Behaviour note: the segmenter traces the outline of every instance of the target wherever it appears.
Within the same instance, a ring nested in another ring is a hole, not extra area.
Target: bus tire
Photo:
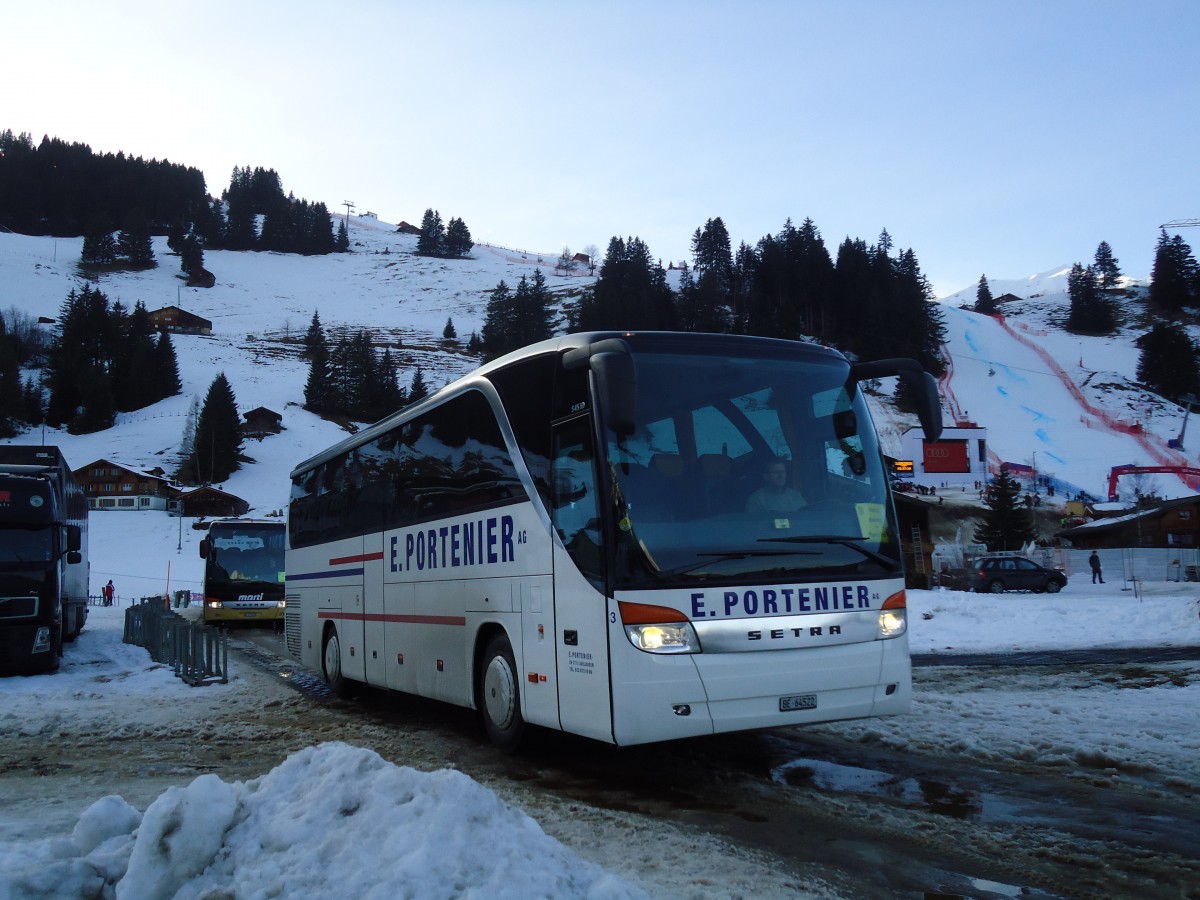
[[[351,683],[344,675],[342,669],[340,643],[336,629],[330,627],[325,636],[322,647],[322,672],[327,683],[334,694],[340,698],[347,699],[353,695]]]
[[[480,674],[479,709],[485,728],[492,743],[506,753],[515,752],[523,742],[526,726],[520,707],[519,682],[511,645],[506,635],[501,632],[490,639],[484,652],[482,669]]]

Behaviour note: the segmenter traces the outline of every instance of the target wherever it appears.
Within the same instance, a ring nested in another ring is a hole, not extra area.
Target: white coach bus
[[[513,750],[530,724],[624,745],[718,733],[902,713],[910,706],[911,685],[901,548],[887,475],[858,382],[898,374],[907,382],[928,437],[935,439],[942,425],[934,381],[910,359],[852,365],[839,353],[810,344],[739,336],[666,333],[593,333],[563,336],[504,356],[302,463],[293,470],[286,566],[286,634],[289,650],[340,693],[363,683],[478,709],[493,742]]]

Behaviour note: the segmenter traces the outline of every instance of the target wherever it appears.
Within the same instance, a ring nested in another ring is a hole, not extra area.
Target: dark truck
[[[57,670],[64,643],[73,641],[84,627],[88,613],[87,500],[59,448],[51,446],[0,445],[0,675],[25,674]]]

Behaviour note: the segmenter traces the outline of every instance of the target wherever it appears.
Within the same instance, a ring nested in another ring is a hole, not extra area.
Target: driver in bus
[[[805,505],[806,501],[798,491],[787,485],[787,465],[785,459],[775,458],[768,462],[764,469],[763,476],[764,484],[750,495],[744,509],[749,513],[786,513],[793,512]]]

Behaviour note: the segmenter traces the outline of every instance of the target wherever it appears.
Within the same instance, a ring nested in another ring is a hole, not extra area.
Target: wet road
[[[1200,898],[1200,804],[1160,787],[1115,789],[1107,778],[1082,778],[1026,760],[980,763],[948,749],[936,757],[918,756],[797,728],[620,749],[565,735],[544,734],[532,750],[518,757],[503,757],[484,742],[471,712],[431,702],[370,691],[354,702],[355,712],[400,733],[420,728],[456,743],[456,766],[484,782],[499,779],[570,801],[679,822],[771,855],[783,874],[821,877],[847,896],[1026,898],[1073,897]],[[963,677],[996,680],[1017,668],[1139,665],[1200,658],[1195,649],[915,657],[916,685],[936,665],[977,669]],[[336,703],[318,678],[288,661],[278,635],[240,631],[232,645],[257,668],[283,673],[317,705]]]

